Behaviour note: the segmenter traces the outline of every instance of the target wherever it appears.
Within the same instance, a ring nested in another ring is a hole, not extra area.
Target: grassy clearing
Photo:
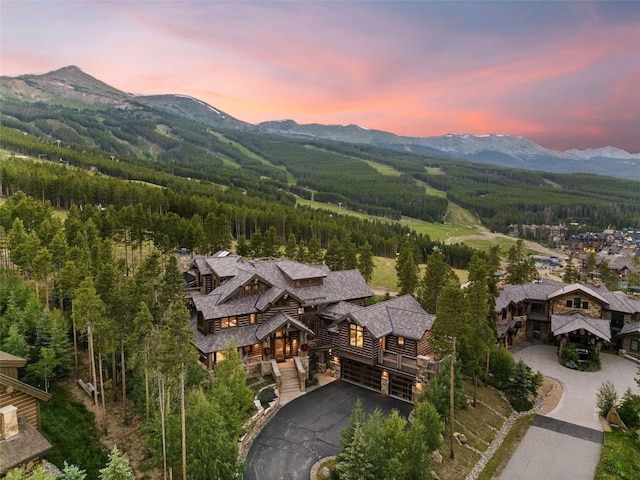
[[[637,479],[640,471],[640,435],[636,432],[626,432],[618,430],[609,432],[605,432],[605,438],[603,447],[601,453],[599,464],[597,465],[594,480]]]
[[[489,387],[478,385],[478,405],[474,408],[470,406],[456,412],[456,431],[464,433],[470,446],[482,452],[487,450],[488,446],[495,437],[495,429],[499,429],[511,411],[511,407],[495,390]],[[440,464],[432,464],[431,469],[437,473],[438,477],[444,479],[465,478],[480,458],[479,454],[460,444],[455,440],[453,445],[454,459],[450,458],[451,447],[449,434],[450,430],[447,422],[444,434],[445,441],[440,450],[444,461]],[[465,379],[464,391],[466,395],[471,396],[473,391],[472,381]],[[493,410],[498,411],[500,415],[496,414]],[[485,405],[491,405],[491,410]]]
[[[389,176],[401,176],[401,173],[390,166],[367,160],[362,160],[376,170],[382,175]]]
[[[437,167],[426,167],[425,165],[425,168],[426,172],[430,175],[445,175],[445,173],[441,168]]]
[[[54,447],[45,457],[50,461],[62,469],[65,460],[86,470],[87,478],[98,478],[98,470],[103,467],[107,459],[106,451],[99,442],[97,429],[93,414],[81,403],[74,401],[70,393],[61,387],[54,385],[50,391],[52,397],[50,401],[41,403],[41,420],[43,434]]]

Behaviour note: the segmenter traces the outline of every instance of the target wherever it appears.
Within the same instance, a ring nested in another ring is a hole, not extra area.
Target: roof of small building
[[[16,367],[20,368],[25,366],[26,362],[26,359],[19,357],[4,351],[0,351],[0,366],[5,367]]]
[[[609,321],[591,317],[580,312],[570,312],[564,314],[551,316],[551,329],[554,336],[566,334],[583,329],[588,332],[608,342],[612,341]]]
[[[41,457],[51,450],[52,446],[47,440],[35,427],[30,424],[20,415],[18,418],[18,427],[19,433],[8,440],[0,441],[0,472],[5,472],[10,469],[23,465],[34,459]]]

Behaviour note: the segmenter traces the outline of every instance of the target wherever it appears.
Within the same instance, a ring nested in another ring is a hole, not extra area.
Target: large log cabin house
[[[436,371],[437,363],[431,356],[428,334],[435,318],[425,312],[412,296],[404,296],[373,305],[365,306],[373,294],[358,270],[330,271],[326,266],[314,266],[282,259],[252,260],[224,251],[209,257],[195,256],[188,275],[192,282],[192,294],[189,303],[192,314],[191,327],[194,332],[193,344],[198,350],[201,363],[210,370],[224,357],[226,348],[232,343],[241,351],[248,371],[262,371],[272,360],[283,363],[298,358],[307,379],[312,372],[329,372],[334,376],[407,401],[414,401],[422,386]]]

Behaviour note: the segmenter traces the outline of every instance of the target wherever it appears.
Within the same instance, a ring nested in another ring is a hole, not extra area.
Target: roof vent
[[[4,407],[0,409],[0,440],[6,440],[11,438],[18,434],[19,430],[18,428],[17,407],[10,405]]]

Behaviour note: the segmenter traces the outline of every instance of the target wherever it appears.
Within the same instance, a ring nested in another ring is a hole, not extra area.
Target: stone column
[[[389,394],[389,376],[387,372],[383,372],[381,378],[381,392],[384,396],[388,396]]]

